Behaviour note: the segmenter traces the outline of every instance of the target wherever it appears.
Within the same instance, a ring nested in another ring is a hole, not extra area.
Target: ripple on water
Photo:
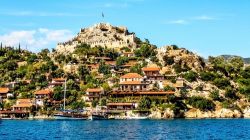
[[[35,120],[31,121],[9,120],[2,120],[0,124],[0,139],[45,139],[154,139],[158,140],[163,139],[205,139],[250,139],[249,133],[250,131],[250,120],[244,119],[222,119],[218,120],[214,119],[208,120],[188,120],[180,119],[178,120],[120,120],[98,121],[37,121]]]

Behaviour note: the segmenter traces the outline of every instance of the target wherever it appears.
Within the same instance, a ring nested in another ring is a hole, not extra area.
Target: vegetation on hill
[[[120,76],[129,72],[138,73],[145,77],[142,68],[153,64],[160,68],[164,79],[160,83],[169,83],[162,86],[157,83],[152,83],[152,91],[158,91],[162,92],[175,91],[174,95],[168,96],[161,99],[157,98],[153,98],[145,96],[139,99],[138,104],[138,109],[143,110],[148,110],[154,108],[171,108],[176,113],[180,113],[192,108],[196,108],[202,111],[214,111],[218,105],[224,108],[241,110],[250,105],[246,102],[250,100],[250,66],[244,66],[244,60],[240,57],[232,57],[225,59],[225,57],[209,57],[207,63],[199,56],[183,48],[173,45],[168,47],[162,56],[158,56],[158,50],[156,46],[151,44],[148,40],[142,41],[136,37],[137,48],[133,48],[126,46],[119,50],[112,48],[98,46],[92,47],[87,44],[79,44],[72,53],[63,54],[56,51],[50,52],[47,48],[38,53],[33,53],[20,48],[4,47],[0,47],[0,87],[9,87],[14,96],[6,101],[0,103],[0,108],[9,109],[18,98],[35,98],[34,92],[41,89],[49,88],[53,78],[67,78],[66,109],[81,109],[88,106],[106,105],[109,101],[120,102],[133,102],[137,99],[125,97],[121,99],[107,98],[111,91],[118,88]],[[90,104],[86,104],[83,98],[88,88],[100,88],[104,89],[104,96],[99,100],[95,100]],[[63,101],[63,88],[60,84],[52,87],[53,92],[52,101]],[[56,106],[46,106],[40,110],[55,110]],[[122,54],[125,52],[131,52],[135,55],[129,57]],[[244,105],[240,106],[239,102],[244,100]]]

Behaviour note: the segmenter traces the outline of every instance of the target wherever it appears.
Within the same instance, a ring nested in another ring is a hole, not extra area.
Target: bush
[[[180,64],[175,64],[173,67],[176,73],[180,73],[184,71],[183,70]]]
[[[224,78],[217,78],[214,80],[214,84],[219,88],[224,89],[229,86],[230,86],[230,81],[228,79]]]
[[[214,73],[210,72],[201,72],[200,75],[201,80],[206,81],[213,81],[216,77],[216,75]]]
[[[174,58],[172,57],[168,57],[166,54],[163,58],[163,60],[164,60],[166,65],[170,65],[174,64]]]
[[[194,107],[199,109],[203,111],[209,110],[213,110],[215,109],[215,105],[212,101],[202,97],[194,96],[189,98],[188,97],[187,103]]]
[[[193,71],[190,71],[186,73],[185,72],[184,77],[185,79],[190,82],[196,81],[196,79],[198,75],[197,73]]]
[[[212,91],[209,96],[211,98],[216,101],[216,100],[219,101],[220,101],[221,97],[220,99],[219,91],[217,90],[213,91]]]
[[[165,86],[164,89],[164,91],[175,91],[175,88],[170,86]]]
[[[72,103],[71,108],[74,109],[83,109],[84,106],[85,108],[85,102],[81,100],[82,101],[76,101]]]
[[[145,96],[144,96],[140,99],[139,104],[139,106],[137,106],[141,109],[150,109],[151,105],[151,99],[149,97]]]
[[[227,87],[226,89],[225,96],[227,98],[234,99],[238,99],[238,98],[235,92],[231,87]]]

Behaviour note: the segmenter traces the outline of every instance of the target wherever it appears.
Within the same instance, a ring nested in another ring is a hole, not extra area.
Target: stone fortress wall
[[[75,38],[67,42],[62,43],[58,43],[57,47],[56,47],[59,52],[73,52],[77,45],[84,43],[88,44],[92,47],[99,46],[110,48],[120,48],[126,46],[134,47],[136,46],[135,39],[135,34],[133,33],[129,33],[126,27],[116,27],[111,25],[107,23],[98,23],[100,24],[95,24],[94,26],[87,28],[82,28]]]

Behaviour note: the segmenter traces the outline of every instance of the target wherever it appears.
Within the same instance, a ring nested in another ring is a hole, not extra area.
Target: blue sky
[[[43,48],[54,48],[58,42],[70,39],[73,36],[83,27],[87,27],[100,22],[106,22],[117,25],[127,26],[130,31],[136,33],[136,35],[142,39],[146,38],[159,47],[161,46],[174,44],[186,48],[199,54],[204,57],[212,55],[231,54],[240,55],[244,57],[250,57],[250,0],[94,0],[11,0],[1,0],[0,9],[0,42],[9,45],[15,45],[20,42],[23,48],[27,48],[33,51],[38,51]],[[100,13],[104,13],[105,17],[103,20]]]

